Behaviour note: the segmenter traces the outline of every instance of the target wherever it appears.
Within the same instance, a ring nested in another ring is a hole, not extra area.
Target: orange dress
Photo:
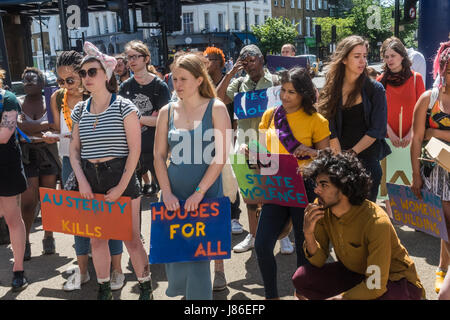
[[[400,123],[399,116],[402,107],[403,107],[402,126],[402,137],[406,136],[410,130],[412,125],[413,113],[415,105],[417,101],[425,89],[422,77],[419,73],[413,71],[416,75],[416,83],[414,88],[414,76],[412,76],[402,85],[397,87],[387,84],[385,90],[386,90],[387,108],[387,122],[396,135],[399,136]],[[383,74],[376,79],[380,81],[383,75]]]

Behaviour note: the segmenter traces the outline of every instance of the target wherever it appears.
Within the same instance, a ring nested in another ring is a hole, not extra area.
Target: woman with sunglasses
[[[28,188],[22,195],[21,209],[26,228],[26,243],[24,260],[31,260],[31,247],[29,239],[30,231],[34,222],[36,210],[39,200],[39,187],[54,188],[56,187],[57,176],[60,172],[61,166],[58,154],[57,143],[48,144],[44,142],[42,132],[55,129],[55,125],[50,123],[49,124],[45,98],[42,93],[45,83],[44,75],[41,71],[35,68],[26,68],[23,73],[22,77],[24,86],[25,96],[18,99],[21,104],[22,111],[18,118],[18,127],[29,136],[30,142],[21,139],[22,160],[28,184]],[[45,231],[43,241],[43,254],[55,254],[55,242],[52,232]]]
[[[140,225],[139,214],[141,198],[139,184],[135,171],[139,159],[141,138],[139,120],[140,113],[132,102],[116,94],[117,90],[117,82],[113,74],[117,62],[115,58],[103,54],[91,43],[85,41],[84,48],[86,55],[81,63],[79,74],[85,88],[92,94],[89,99],[76,105],[71,115],[73,123],[72,138],[70,145],[70,161],[77,180],[81,197],[87,199],[93,199],[95,193],[105,195],[105,200],[111,202],[118,200],[122,196],[131,197],[132,215],[132,240],[125,241],[132,263],[139,282],[140,292],[139,300],[148,300],[153,298],[148,257],[140,238]],[[91,243],[93,261],[99,285],[98,299],[103,300],[112,299],[110,280],[110,269],[111,259],[107,240],[92,238]]]
[[[43,137],[46,143],[54,143],[59,141],[59,154],[62,159],[62,171],[61,178],[62,186],[65,186],[69,176],[72,172],[69,156],[69,146],[73,122],[70,116],[74,107],[78,102],[86,100],[89,96],[85,93],[78,73],[83,56],[79,53],[75,51],[63,51],[57,60],[57,65],[58,83],[61,88],[54,93],[51,98],[51,109],[54,121],[54,126],[60,134],[57,138],[50,132]],[[78,268],[73,270],[73,274],[69,277],[63,287],[64,291],[72,291],[81,288],[81,285],[87,283],[90,279],[88,271],[88,255],[90,248],[90,238],[78,236],[74,236]],[[117,290],[123,287],[124,283],[124,276],[121,267],[121,260],[123,249],[122,241],[116,240],[110,240],[109,243],[113,269],[111,279],[111,290]]]

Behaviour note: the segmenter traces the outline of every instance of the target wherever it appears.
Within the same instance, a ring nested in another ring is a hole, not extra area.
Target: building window
[[[323,7],[326,11],[328,9],[328,5],[327,0],[324,0],[323,3]]]
[[[204,27],[208,33],[210,30],[209,14],[209,12],[205,12],[204,15]]]
[[[278,6],[278,0],[274,0],[274,6]]]
[[[116,33],[117,31],[117,20],[115,16],[115,13],[112,17],[112,21],[113,33]]]
[[[239,12],[234,12],[234,29],[236,30],[240,30],[239,16]]]
[[[189,13],[183,13],[183,29],[185,34],[190,34],[194,32],[193,13],[191,12]]]
[[[100,26],[99,17],[95,17],[96,28],[96,32],[99,36],[100,34]]]
[[[312,18],[312,30],[313,36],[314,38],[316,33],[315,32],[316,21],[316,18]]]
[[[306,17],[306,33],[307,37],[311,37],[311,23],[310,25],[311,21],[310,23],[311,18],[310,17]]]
[[[310,10],[310,0],[306,0],[306,10]]]
[[[318,9],[322,9],[322,0],[318,0]]]
[[[104,32],[106,34],[110,33],[109,32],[108,20],[106,15],[103,16]]]
[[[268,18],[268,15],[265,15],[264,18],[264,22],[266,22]]]
[[[302,7],[302,0],[298,0],[298,9],[301,9]]]
[[[281,7],[283,7],[284,9],[285,5],[285,0],[281,0]]]
[[[259,15],[255,15],[255,25],[259,25]]]
[[[218,16],[218,22],[219,28],[219,32],[223,32],[224,30],[224,18],[223,13],[219,13]]]
[[[316,9],[316,5],[315,4],[316,0],[311,0],[312,4],[312,10],[315,11]]]
[[[299,35],[302,35],[302,20],[300,17],[298,24],[298,31]]]
[[[295,8],[295,0],[291,0],[291,8]]]

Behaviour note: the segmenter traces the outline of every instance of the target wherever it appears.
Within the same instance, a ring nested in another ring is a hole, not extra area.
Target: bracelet
[[[195,190],[195,192],[199,193],[203,195],[206,193],[199,188],[201,187],[197,187]]]

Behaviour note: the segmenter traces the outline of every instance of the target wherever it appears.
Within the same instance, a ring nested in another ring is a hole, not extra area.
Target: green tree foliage
[[[352,0],[351,10],[344,12],[340,10],[341,14],[339,14],[340,18],[318,18],[316,23],[322,25],[322,45],[328,45],[331,40],[331,24],[337,25],[337,41],[351,34],[360,35],[367,39],[370,45],[370,57],[377,59],[379,55],[379,44],[394,34],[394,21],[393,14],[395,7],[395,0]],[[418,27],[418,18],[412,23],[400,26],[399,38],[402,40],[406,47],[413,47],[417,48],[417,41],[415,41],[415,31]],[[403,12],[402,1],[399,9]]]
[[[269,54],[276,54],[281,52],[281,48],[283,44],[289,43],[293,43],[295,39],[298,35],[297,29],[297,24],[293,24],[287,19],[283,17],[276,18],[268,18],[264,24],[259,26],[254,25],[251,27],[253,33],[259,41],[259,47],[264,55]]]
[[[351,27],[353,23],[353,17],[341,18],[326,17],[322,18],[316,18],[316,25],[321,25],[321,35],[322,45],[328,45],[331,41],[331,31],[332,25],[336,25],[336,29],[337,41],[338,42],[342,39],[352,34]]]

